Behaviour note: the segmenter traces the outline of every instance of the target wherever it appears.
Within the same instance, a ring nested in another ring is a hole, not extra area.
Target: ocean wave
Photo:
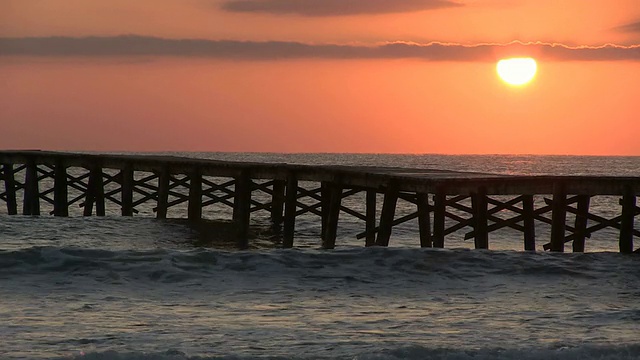
[[[631,276],[638,281],[640,277],[635,270],[640,263],[640,257],[615,253],[562,254],[501,251],[484,251],[457,249],[358,248],[327,251],[303,249],[253,251],[224,251],[211,249],[169,250],[160,249],[147,251],[92,249],[69,247],[32,247],[24,249],[0,251],[0,269],[4,276],[30,274],[93,276],[97,279],[144,280],[167,282],[178,282],[195,277],[200,278],[223,272],[257,273],[266,278],[294,274],[301,278],[326,279],[343,277],[345,281],[372,282],[385,278],[439,278],[463,280],[472,280],[489,276],[513,276],[543,278],[551,276],[556,278],[563,277],[594,279],[610,276]]]
[[[190,356],[178,350],[170,350],[165,352],[149,353],[124,352],[110,351],[78,354],[67,357],[56,358],[56,360],[254,360],[316,360],[327,359],[372,360],[488,360],[537,360],[541,359],[550,360],[624,360],[638,359],[640,355],[640,345],[612,346],[585,345],[581,346],[559,346],[547,348],[515,349],[489,348],[488,349],[468,350],[440,348],[435,349],[421,346],[411,346],[367,352],[359,354],[343,356],[272,356],[264,355],[256,356],[236,355],[198,356]]]

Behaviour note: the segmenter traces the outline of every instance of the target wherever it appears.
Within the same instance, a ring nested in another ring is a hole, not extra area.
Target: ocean
[[[269,219],[257,216],[251,233],[251,249],[243,251],[201,242],[207,231],[189,225],[185,220],[154,220],[151,204],[143,204],[134,218],[119,217],[119,208],[108,202],[106,217],[83,217],[77,208],[69,218],[8,216],[4,204],[0,201],[0,359],[376,359],[433,359],[450,360],[519,359],[640,359],[640,256],[618,254],[616,229],[601,230],[586,241],[586,253],[551,253],[541,250],[549,231],[540,225],[536,252],[523,252],[522,234],[506,230],[489,234],[490,250],[473,250],[473,240],[464,241],[464,231],[447,236],[444,249],[420,249],[416,224],[410,222],[394,228],[389,248],[367,248],[354,236],[365,228],[363,223],[341,213],[335,250],[320,250],[320,223],[312,214],[297,220],[294,249],[281,249],[271,235],[260,232]],[[464,156],[442,155],[201,153],[180,153],[172,155],[239,161],[414,167],[509,174],[596,175],[640,176],[640,157],[517,156],[491,155]],[[592,210],[607,217],[619,211],[618,197],[594,197]],[[205,211],[206,218],[229,218],[224,208]],[[398,202],[398,213],[411,211],[408,203]],[[356,196],[349,205],[357,207],[360,202]]]

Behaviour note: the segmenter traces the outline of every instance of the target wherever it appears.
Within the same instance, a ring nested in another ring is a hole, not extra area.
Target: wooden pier
[[[612,228],[618,230],[620,253],[633,253],[633,237],[640,237],[640,231],[634,228],[634,220],[640,213],[636,200],[640,192],[640,177],[564,176],[515,176],[422,169],[299,165],[220,161],[166,156],[102,155],[37,151],[0,151],[0,180],[5,184],[0,199],[5,202],[8,215],[40,215],[42,200],[52,206],[51,216],[69,216],[72,205],[81,208],[84,216],[105,216],[107,204],[117,206],[122,216],[134,216],[141,204],[151,202],[156,218],[167,218],[169,209],[186,205],[185,214],[189,220],[200,220],[206,207],[216,205],[229,206],[237,234],[237,247],[246,248],[252,212],[268,211],[273,228],[282,232],[282,247],[293,247],[296,217],[308,213],[317,215],[322,224],[321,239],[323,248],[335,248],[340,214],[352,216],[363,222],[363,231],[356,236],[367,246],[387,246],[391,239],[393,227],[417,218],[421,247],[444,247],[446,235],[466,229],[465,238],[474,239],[476,248],[489,249],[489,233],[508,227],[522,233],[524,250],[536,250],[536,223],[551,226],[550,238],[543,245],[543,249],[560,252],[571,242],[574,253],[584,251],[586,239],[599,229]],[[595,196],[619,197],[619,213],[609,218],[590,212],[590,199]],[[361,192],[366,193],[362,212],[348,207],[343,200]],[[413,213],[397,217],[395,208],[399,199],[416,205]],[[378,193],[384,197],[379,218],[376,210]],[[542,204],[533,198],[543,198]]]

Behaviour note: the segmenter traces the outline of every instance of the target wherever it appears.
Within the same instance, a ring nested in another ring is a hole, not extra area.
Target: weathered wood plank
[[[122,216],[133,216],[133,203],[134,181],[134,169],[130,164],[126,164],[121,170],[119,175],[121,190],[121,212]]]
[[[68,193],[67,174],[67,170],[63,160],[56,161],[54,172],[54,205],[53,214],[56,216],[60,216],[65,217],[69,215],[68,208]]]
[[[621,253],[633,253],[634,219],[636,212],[636,196],[633,188],[629,186],[622,199],[622,211],[620,227],[619,248]]]
[[[598,223],[587,227],[585,231],[587,237],[590,237],[591,234],[597,231],[601,230],[605,228],[610,227],[620,230],[621,228],[621,223],[622,215],[619,215],[613,218],[609,219],[591,213],[587,213],[586,216],[589,220],[591,220]],[[575,238],[575,234],[570,235],[566,236],[564,242],[566,243],[571,241]],[[571,213],[577,214],[577,210],[568,206],[566,210]],[[632,232],[635,237],[640,237],[640,231],[635,229],[634,228]],[[544,250],[549,250],[552,244],[548,243],[544,245]],[[640,209],[636,208],[635,216],[640,215]],[[568,230],[575,233],[575,231],[572,227],[567,227]]]
[[[428,195],[423,193],[418,193],[416,197],[417,207],[418,223],[419,229],[420,243],[421,247],[426,248],[432,247],[431,227],[430,222],[430,207],[428,201]]]
[[[365,233],[366,235],[365,246],[371,246],[375,245],[376,229],[376,218],[377,196],[377,191],[373,190],[366,190],[366,218]]]
[[[433,247],[440,248],[444,248],[445,226],[446,202],[446,197],[445,193],[443,189],[437,189],[434,198],[434,212]]]
[[[376,245],[381,246],[388,246],[392,230],[395,213],[399,192],[398,186],[396,182],[390,182],[385,190],[384,199],[379,228],[376,240]]]
[[[392,223],[392,226],[396,226],[405,222],[418,218],[418,213],[417,211],[410,214],[406,215],[405,215],[399,218],[395,218]],[[367,234],[367,230],[357,234],[356,237],[357,239],[361,239],[366,237],[368,233]],[[374,235],[379,231],[380,227],[378,226],[373,229],[373,233]],[[374,240],[374,244],[375,246],[375,242]]]
[[[564,246],[566,223],[566,214],[567,196],[566,189],[563,183],[558,182],[554,185],[552,211],[551,246],[551,251],[560,252],[564,252]]]
[[[242,249],[248,248],[248,242],[251,208],[251,194],[253,189],[253,185],[248,170],[240,174],[236,179],[234,207],[233,217],[237,231],[237,246]]]
[[[188,216],[188,220],[200,220],[202,217],[202,174],[196,170],[192,170],[189,174]]]
[[[103,177],[103,171],[100,164],[94,164],[89,169],[89,177],[84,205],[80,204],[84,206],[83,215],[86,216],[91,216],[93,212],[94,203],[96,207],[96,216],[105,216],[105,199]]]
[[[25,187],[23,197],[23,215],[40,215],[39,192],[37,169],[37,166],[34,161],[30,161],[26,163],[25,183]]]
[[[156,217],[159,219],[166,219],[168,210],[168,202],[170,186],[170,175],[167,167],[163,166],[159,172],[158,177],[158,197],[156,211]]]
[[[480,187],[478,192],[472,195],[473,220],[473,224],[475,235],[475,249],[488,249],[488,226],[487,222],[488,218],[488,204],[486,192],[486,189]]]
[[[323,248],[327,249],[331,249],[335,248],[335,243],[337,235],[337,229],[342,197],[343,187],[338,183],[328,183],[329,190],[328,193],[329,197],[325,228],[323,233],[322,244]]]
[[[326,236],[328,219],[329,215],[331,200],[332,193],[331,184],[324,180],[321,184],[320,196],[321,218],[321,239],[323,239],[323,243]]]
[[[572,246],[573,252],[584,252],[585,246],[585,240],[588,235],[586,231],[588,224],[588,217],[590,201],[590,195],[578,195],[577,209],[574,226],[575,227],[573,243]]]
[[[15,174],[13,164],[2,164],[5,190],[6,203],[8,215],[15,215],[18,213],[17,208],[16,187]]]
[[[286,184],[284,225],[283,228],[283,248],[291,248],[293,245],[295,226],[295,221],[297,204],[298,184],[298,180],[295,173],[289,173],[287,176]]]
[[[275,180],[273,183],[273,188],[271,210],[271,216],[272,230],[279,232],[282,225],[285,197],[286,181],[282,180]]]
[[[522,195],[522,216],[524,229],[523,233],[524,241],[524,251],[536,251],[536,240],[534,208],[534,199],[533,195]]]

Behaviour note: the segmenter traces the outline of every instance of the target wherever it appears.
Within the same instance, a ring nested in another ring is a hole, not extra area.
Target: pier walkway
[[[71,205],[80,207],[84,216],[104,216],[107,203],[118,206],[122,216],[133,216],[141,204],[151,202],[156,218],[166,218],[170,208],[184,209],[183,217],[196,221],[203,217],[203,208],[214,205],[228,206],[237,232],[237,245],[242,248],[247,247],[251,214],[257,211],[268,211],[274,228],[282,232],[282,246],[293,247],[296,217],[308,213],[317,215],[322,225],[321,241],[324,248],[335,248],[340,213],[362,220],[365,229],[358,236],[366,246],[388,246],[394,226],[417,218],[421,247],[444,247],[446,235],[466,228],[465,238],[474,239],[476,248],[489,248],[489,233],[504,228],[511,228],[523,233],[524,250],[536,250],[536,223],[552,227],[550,237],[544,245],[547,250],[564,252],[566,243],[572,243],[573,251],[584,251],[585,241],[593,232],[608,228],[619,230],[619,249],[624,253],[634,252],[633,239],[640,234],[634,227],[634,220],[640,213],[636,200],[640,192],[640,177],[566,176],[516,176],[423,169],[384,167],[322,166],[220,161],[168,156],[104,155],[39,151],[0,151],[0,180],[5,184],[0,189],[0,200],[5,201],[8,215],[40,215],[42,201],[52,206],[51,216],[68,216]],[[619,196],[619,212],[610,219],[590,212],[590,199],[594,196]],[[343,200],[361,192],[366,194],[359,211],[347,206]],[[399,199],[415,205],[415,212],[396,217],[396,205]],[[381,212],[376,211],[378,193],[383,197]]]

